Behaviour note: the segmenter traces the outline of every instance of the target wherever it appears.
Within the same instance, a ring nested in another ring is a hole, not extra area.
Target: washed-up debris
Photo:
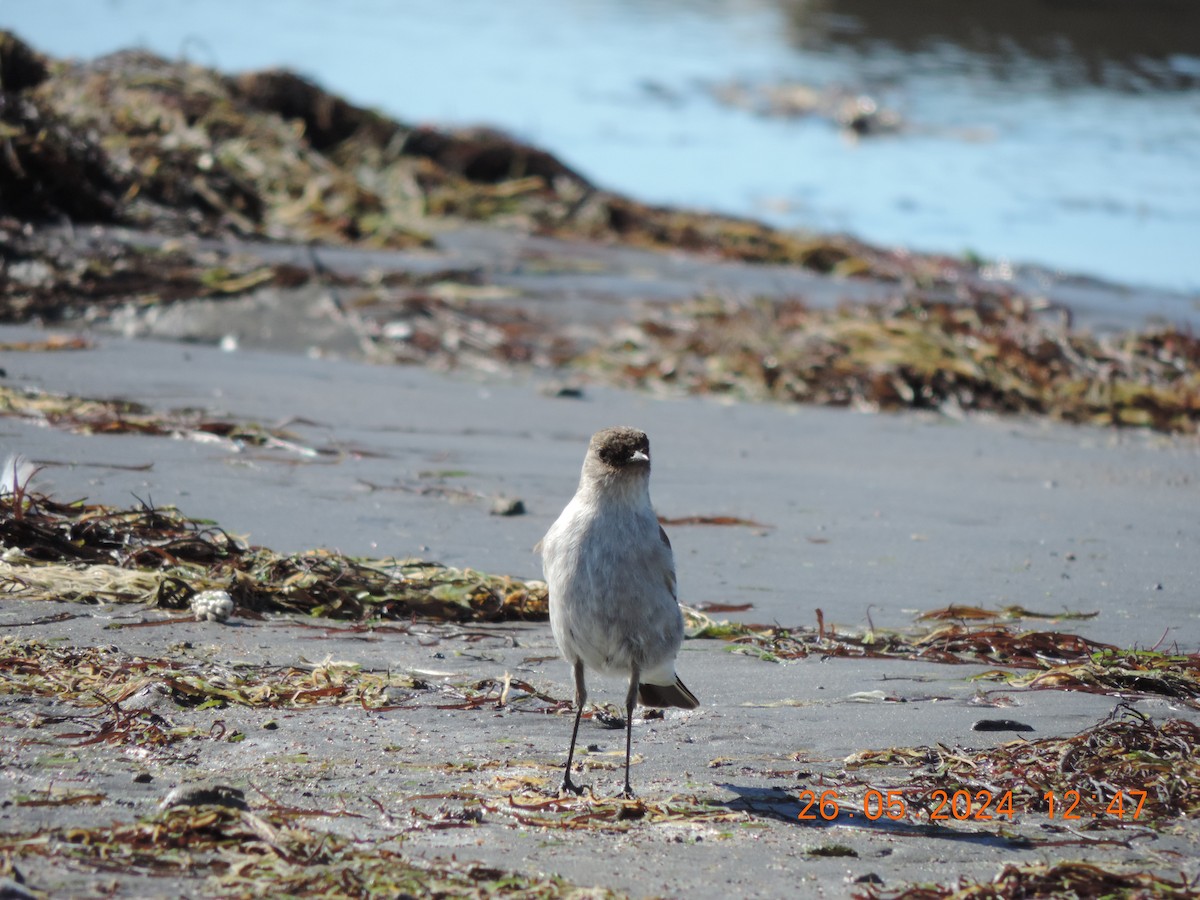
[[[249,809],[244,792],[237,788],[220,784],[193,784],[180,786],[171,790],[160,804],[160,809],[166,810],[178,807],[194,807],[212,805],[245,810]]]
[[[959,416],[963,411],[1036,414],[1076,423],[1145,427],[1193,434],[1200,426],[1200,338],[1171,327],[1099,338],[1050,322],[1025,301],[994,295],[953,303],[908,297],[891,303],[817,311],[797,301],[739,302],[711,300],[663,311],[615,334],[612,340],[585,355],[585,365],[621,384],[703,394],[727,394],[746,399],[812,403],[877,410],[932,409]]]
[[[141,403],[120,399],[95,399],[48,393],[33,389],[0,385],[0,416],[12,416],[36,421],[82,434],[132,434],[177,437],[222,444],[231,449],[256,448],[278,451],[303,458],[336,457],[347,451],[332,447],[309,446],[298,436],[282,428],[233,421],[208,415],[201,410],[182,410],[159,413]]]
[[[175,509],[144,506],[127,510],[58,501],[23,490],[0,496],[0,541],[6,549],[0,564],[0,588],[19,598],[146,604],[166,609],[188,609],[194,595],[207,591],[225,591],[237,611],[282,611],[356,619],[402,619],[417,616],[453,621],[543,620],[549,615],[546,584],[446,567],[431,562],[351,558],[325,550],[288,555],[246,545],[210,523],[191,520]],[[942,610],[921,617],[934,624],[904,632],[872,630],[860,635],[839,632],[819,618],[816,630],[717,621],[699,610],[684,608],[688,637],[724,640],[734,649],[774,661],[808,657],[895,658],[958,664],[983,662],[1003,667],[975,676],[1020,688],[1077,690],[1125,696],[1167,696],[1200,709],[1200,655],[1118,648],[1065,632],[1023,630],[1019,621],[999,621],[1022,608],[1012,607],[995,612],[996,620],[975,626],[946,620]]]
[[[30,341],[0,342],[0,352],[51,352],[92,349],[94,343],[88,338],[81,336],[64,336],[54,335],[44,340]]]
[[[207,621],[224,622],[230,617],[235,607],[234,601],[228,592],[223,590],[207,590],[195,594],[190,600],[189,604],[193,613],[198,621]]]
[[[1031,725],[1010,719],[982,719],[972,723],[971,731],[984,732],[1031,732],[1035,730]]]
[[[938,620],[943,621],[996,621],[1004,619],[1043,619],[1062,620],[1091,619],[1097,616],[1099,612],[1080,612],[1066,609],[1054,612],[1033,611],[1019,605],[1011,605],[995,611],[975,606],[953,604],[943,608],[921,612],[916,618],[919,622]]]
[[[1165,873],[1127,867],[1116,867],[1078,861],[1062,861],[1053,863],[1006,864],[990,881],[983,882],[961,879],[952,884],[919,884],[893,889],[872,886],[854,896],[863,900],[1017,900],[1021,898],[1062,898],[1066,900],[1136,900],[1152,897],[1161,900],[1196,900],[1200,895],[1200,888],[1184,876],[1175,878]]]
[[[418,291],[391,293],[357,280],[353,305],[381,359],[494,370],[515,366],[574,367],[622,385],[887,410],[913,408],[1041,414],[1068,421],[1194,432],[1200,419],[1200,339],[1169,327],[1099,339],[1051,323],[1009,284],[984,279],[970,260],[882,251],[844,237],[814,237],[782,232],[752,221],[650,206],[599,189],[550,154],[488,130],[446,131],[404,124],[348,103],[290,72],[269,71],[230,78],[197,66],[130,51],[86,63],[50,63],[5,33],[13,73],[0,92],[0,124],[11,152],[0,154],[0,188],[6,199],[0,237],[7,278],[0,279],[0,319],[18,321],[102,312],[118,303],[151,304],[239,294],[264,286],[293,287],[315,278],[336,284],[333,273],[172,245],[140,249],[111,240],[51,238],[28,222],[103,222],[168,234],[247,237],[388,247],[426,243],[425,228],[434,218],[481,219],[538,233],[688,251],[742,261],[799,265],[824,273],[894,282],[900,297],[892,304],[813,312],[798,301],[750,302],[707,300],[642,321],[596,348],[516,307]],[[853,114],[845,127],[868,134],[878,116]]]
[[[739,517],[727,515],[696,515],[692,516],[666,517],[659,516],[659,524],[673,526],[709,525],[722,526],[739,526],[757,529],[764,529],[770,527],[756,521]]]
[[[19,322],[35,318],[53,322],[68,319],[95,319],[119,307],[141,308],[191,299],[233,297],[262,287],[297,288],[315,276],[311,270],[290,264],[267,265],[252,255],[212,250],[200,251],[183,242],[167,242],[159,246],[142,246],[121,242],[102,232],[74,235],[57,231],[4,227],[0,218],[0,257],[7,259],[6,279],[0,282],[0,321]],[[322,272],[322,278],[335,284],[338,280]],[[68,344],[61,349],[83,349]]]
[[[1132,709],[1121,708],[1111,718],[1070,738],[1047,738],[1034,741],[1020,740],[984,750],[938,747],[898,748],[857,753],[845,760],[848,768],[896,766],[917,768],[901,785],[909,806],[926,807],[932,802],[932,792],[966,791],[970,798],[985,790],[992,799],[1011,793],[1016,814],[1038,813],[1088,829],[1200,815],[1200,725],[1175,717],[1158,724]]]
[[[504,771],[471,789],[418,795],[407,799],[408,813],[423,828],[448,828],[471,827],[484,821],[502,820],[520,827],[562,831],[625,832],[650,826],[744,825],[752,824],[753,818],[744,811],[731,809],[726,802],[689,795],[675,795],[663,801],[613,799],[598,797],[588,788],[582,796],[555,796],[550,777]],[[479,764],[451,764],[440,768],[451,773],[482,773],[497,769],[508,769],[507,765],[490,761]],[[618,762],[601,763],[591,760],[592,769],[617,769]]]
[[[328,659],[314,665],[273,666],[217,662],[206,658],[139,657],[105,646],[79,647],[0,635],[0,695],[51,699],[54,713],[34,715],[21,724],[38,732],[40,741],[58,740],[74,747],[105,745],[137,749],[140,755],[163,763],[192,757],[189,745],[199,741],[241,743],[246,734],[232,729],[215,712],[231,707],[293,711],[346,706],[376,714],[427,706],[441,710],[534,712],[541,714],[569,711],[569,703],[541,692],[528,682],[506,675],[503,681],[488,679],[462,684],[441,679],[436,685],[416,674],[364,671],[357,663]],[[180,709],[211,714],[182,725],[171,720]],[[469,641],[470,635],[444,636]],[[218,802],[203,798],[195,803]]]
[[[524,502],[519,498],[515,498],[503,496],[498,496],[493,498],[489,512],[492,515],[507,517],[520,516],[526,514],[526,508]]]
[[[718,103],[766,118],[795,119],[814,117],[829,120],[856,138],[892,134],[901,130],[904,124],[898,112],[881,106],[876,98],[866,94],[852,92],[842,88],[820,88],[808,84],[788,81],[756,85],[740,81],[728,81],[708,86],[708,92]]]
[[[7,279],[0,279],[0,321],[21,322],[34,318],[50,322],[80,320],[90,323],[112,321],[116,315],[148,314],[153,309],[196,299],[224,300],[266,289],[297,290],[316,281],[333,292],[353,293],[355,304],[379,304],[379,295],[431,292],[452,293],[478,283],[479,273],[474,268],[411,272],[373,272],[348,274],[325,267],[315,250],[296,249],[292,262],[264,261],[250,242],[228,245],[201,241],[192,236],[169,238],[149,233],[130,237],[102,227],[79,232],[57,228],[29,228],[0,216],[0,259],[5,259]],[[35,342],[12,349],[42,349]],[[58,349],[51,338],[43,349]],[[77,349],[70,340],[61,349]]]
[[[102,707],[112,717],[82,720],[87,731],[66,737],[81,738],[88,742],[163,744],[198,736],[194,729],[158,732],[164,721],[139,702],[148,689],[158,690],[176,706],[204,709],[238,706],[263,709],[282,708],[297,709],[346,705],[376,710],[388,706],[389,689],[417,690],[415,678],[397,673],[364,672],[356,664],[328,661],[308,668],[222,664],[213,662],[132,656],[110,647],[73,647],[0,635],[0,685],[5,693],[49,697],[82,708]],[[154,739],[147,740],[148,728]]]
[[[1063,632],[1023,630],[1014,624],[991,624],[973,627],[957,623],[941,624],[938,611],[917,618],[932,619],[936,625],[904,631],[872,630],[862,634],[846,634],[826,626],[819,610],[817,629],[791,628],[718,621],[695,609],[684,609],[688,637],[728,641],[733,649],[773,662],[816,655],[831,658],[897,658],[951,664],[988,663],[1006,667],[976,675],[979,680],[1001,681],[1015,688],[1072,690],[1131,697],[1167,696],[1200,710],[1200,655],[1120,648]],[[996,621],[1013,613],[1019,606],[996,612]]]
[[[233,234],[402,248],[427,242],[424,225],[432,218],[485,219],[541,232],[703,252],[736,259],[792,263],[820,270],[896,278],[918,271],[935,276],[944,266],[905,259],[848,239],[793,235],[747,220],[647,206],[600,189],[549,153],[488,129],[443,130],[406,124],[351,104],[293,73],[276,70],[226,77],[202,67],[129,50],[89,62],[47,62],[13,35],[3,33],[14,54],[38,59],[25,76],[5,82],[0,116],[12,151],[0,159],[0,184],[9,214],[22,220],[51,221],[63,215],[77,222],[110,222],[168,233]]]
[[[66,861],[73,873],[104,878],[107,885],[113,884],[115,873],[136,872],[141,879],[164,879],[157,890],[150,881],[140,881],[142,889],[157,893],[201,892],[206,895],[339,897],[358,896],[450,896],[472,898],[528,897],[545,899],[583,896],[583,890],[557,877],[523,874],[473,863],[442,860],[429,862],[408,857],[397,839],[370,840],[348,837],[303,826],[298,812],[283,807],[260,812],[212,804],[171,808],[132,824],[115,824],[109,827],[54,827],[0,835],[0,856],[30,863],[40,859]],[[587,889],[587,897],[612,898],[621,896],[599,888]]]
[[[547,797],[545,793],[526,790],[509,794],[506,802],[483,801],[484,808],[513,819],[522,826],[570,830],[609,830],[630,827],[619,823],[670,825],[744,823],[750,820],[746,813],[729,809],[726,804],[693,796],[676,796],[660,803],[644,800],[602,799],[590,794],[586,797]]]
[[[205,591],[226,591],[238,609],[253,611],[285,611],[339,618],[409,618],[418,616],[455,621],[479,620],[544,619],[548,614],[545,583],[529,582],[416,560],[361,560],[322,550],[290,555],[246,545],[210,523],[189,519],[175,509],[146,506],[125,510],[81,503],[61,503],[43,495],[23,491],[0,496],[0,542],[6,549],[0,568],[0,590],[18,598],[145,603],[168,609],[186,609],[195,594]]]
[[[500,372],[517,365],[551,370],[571,363],[580,352],[581,340],[562,326],[517,305],[489,300],[439,297],[435,285],[432,289],[395,290],[374,288],[364,291],[354,303],[355,312],[365,320],[367,333],[382,360],[400,363],[418,363],[440,369],[469,368],[484,372]]]

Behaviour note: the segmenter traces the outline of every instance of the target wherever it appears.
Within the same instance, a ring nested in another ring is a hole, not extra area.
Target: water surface
[[[7,0],[0,21],[48,53],[88,57],[134,45],[230,70],[289,65],[354,100],[411,122],[495,125],[548,148],[599,184],[649,200],[752,215],[782,226],[848,232],[874,242],[1014,261],[1195,293],[1200,283],[1200,6],[1168,0],[1067,2],[1018,0],[992,5],[933,0],[897,4],[883,0],[657,0],[526,0],[504,4],[489,0],[361,0],[332,4],[308,0],[211,1],[201,4],[155,0]],[[903,119],[898,133],[854,141],[829,117],[772,118],[718,103],[711,88],[736,82],[754,88],[794,81],[846,96],[867,93]]]

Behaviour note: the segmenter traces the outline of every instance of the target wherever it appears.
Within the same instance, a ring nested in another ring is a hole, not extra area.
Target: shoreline
[[[699,711],[635,718],[640,802],[613,803],[621,735],[590,716],[581,740],[592,796],[556,798],[570,722],[569,679],[544,622],[447,622],[434,614],[322,619],[320,605],[240,607],[228,623],[193,621],[169,604],[22,600],[32,569],[0,595],[0,761],[15,798],[0,808],[0,878],[23,879],[34,894],[176,894],[181,877],[195,894],[432,891],[572,896],[576,884],[636,895],[899,896],[939,878],[928,897],[949,895],[956,879],[1002,880],[1014,891],[1168,889],[1194,897],[1199,868],[1196,670],[1200,343],[1185,327],[1106,333],[1103,306],[1093,336],[1052,298],[989,281],[963,262],[765,232],[753,223],[652,208],[596,191],[553,161],[489,133],[423,134],[421,153],[394,155],[380,171],[424,177],[421,200],[502,214],[500,224],[441,219],[425,234],[387,200],[350,178],[306,208],[261,208],[229,145],[193,131],[182,155],[114,133],[117,153],[165,153],[166,180],[84,195],[109,210],[107,226],[0,224],[5,252],[4,325],[2,447],[44,466],[31,486],[58,499],[179,510],[275,554],[260,574],[216,569],[246,596],[319,589],[353,558],[416,557],[498,576],[507,590],[539,576],[532,547],[572,493],[588,436],[603,424],[641,425],[655,442],[654,501],[675,546],[681,601],[731,623],[699,626],[680,654],[680,672],[702,700]],[[132,71],[167,79],[162,94],[94,64],[44,63],[45,72],[89,73],[127,100],[207,102],[196,121],[235,121],[322,173],[338,153],[386,154],[399,127],[279,72],[235,85],[216,73],[126,53]],[[1121,792],[1170,774],[1177,803],[1136,824],[1094,803],[1084,824],[1062,820],[1037,801],[1088,785],[1082,759],[1109,778],[1112,757],[1130,764]],[[959,789],[964,765],[1017,792],[1013,821],[928,819],[930,791]],[[1074,426],[1010,408],[1033,371],[1047,397],[1082,371],[1080,392],[1107,391],[1084,418],[1152,427]],[[628,244],[562,237],[574,201],[627,219]],[[205,550],[165,532],[119,563],[126,574]],[[904,792],[913,812],[902,824],[849,817],[871,790]],[[840,393],[827,405],[746,401],[818,376]],[[6,564],[31,566],[25,507],[5,498]],[[804,791],[837,790],[847,815],[800,821]],[[486,150],[533,168],[490,182],[465,175]],[[305,100],[297,116],[251,115],[244,95],[252,94]],[[69,121],[36,80],[16,91],[51,126]],[[99,153],[100,143],[50,128],[70,152]],[[16,138],[21,160],[44,160],[32,128]],[[182,564],[173,572],[190,589],[215,587]],[[82,336],[55,349],[45,337],[63,325]],[[492,515],[495,500],[520,500],[524,515]],[[596,700],[613,702],[621,688],[601,679]],[[776,251],[808,265],[763,264]],[[170,187],[198,190],[172,206]],[[92,560],[71,578],[103,574]]]

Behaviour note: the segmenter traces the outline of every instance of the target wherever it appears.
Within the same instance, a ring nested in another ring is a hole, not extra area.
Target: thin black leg
[[[575,692],[577,706],[561,792],[571,792],[577,795],[582,794],[582,787],[574,783],[571,778],[571,770],[574,752],[583,709],[586,702],[587,695],[584,677],[584,667],[582,661],[577,661],[574,666]]]
[[[638,693],[639,679],[639,671],[636,665],[632,668],[630,685],[626,701],[626,728],[625,781],[622,796],[631,799],[635,796],[630,781],[631,741],[633,715]]]

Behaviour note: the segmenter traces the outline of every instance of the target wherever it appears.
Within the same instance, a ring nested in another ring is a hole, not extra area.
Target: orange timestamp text
[[[919,802],[910,802],[911,791],[868,789],[860,802],[842,798],[837,790],[830,789],[819,792],[806,788],[799,795],[801,808],[797,818],[802,821],[832,820],[861,817],[871,821],[883,819],[898,820],[909,818],[911,805],[933,820],[986,821],[1002,818],[1012,821],[1016,814],[1013,790],[1002,792],[934,789]],[[1104,818],[1137,820],[1140,816],[1148,792],[1137,790],[1122,791],[1109,798],[1083,794],[1072,788],[1061,793],[1047,791],[1041,796],[1049,819],[1076,820]]]

